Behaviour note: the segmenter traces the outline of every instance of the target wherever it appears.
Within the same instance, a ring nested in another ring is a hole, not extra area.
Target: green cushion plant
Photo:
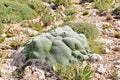
[[[65,27],[60,27],[47,33],[44,33],[35,37],[31,38],[24,46],[24,52],[26,56],[26,60],[31,59],[41,59],[46,61],[52,64],[58,63],[60,64],[67,65],[74,62],[78,61],[82,61],[86,58],[84,58],[85,54],[86,56],[90,56],[91,54],[91,52],[89,50],[89,46],[87,42],[87,38],[82,34],[78,34],[71,29],[71,28],[67,26]]]

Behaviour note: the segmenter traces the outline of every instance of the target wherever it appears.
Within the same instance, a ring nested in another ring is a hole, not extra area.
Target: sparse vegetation
[[[71,1],[72,0],[54,0],[54,4],[57,6],[62,5],[66,7],[68,7],[72,4]]]
[[[0,37],[0,43],[1,43],[6,39],[4,37]]]
[[[24,70],[21,68],[17,69],[11,74],[13,75],[17,78],[22,78],[24,74]]]
[[[101,54],[101,53],[104,48],[103,49],[103,44],[99,42],[92,40],[88,40],[90,48],[93,53]]]
[[[77,12],[73,9],[65,9],[64,12],[65,15],[68,16],[75,14]]]
[[[2,74],[0,70],[0,77],[2,77]]]
[[[94,0],[79,0],[80,3],[91,2],[96,1]]]
[[[19,49],[17,48],[21,45],[17,43],[18,42],[12,41],[10,44],[10,46],[14,48],[15,49]]]
[[[0,53],[0,58],[3,56],[3,52],[1,50]]]
[[[83,15],[88,15],[89,13],[88,9],[87,11],[86,9],[84,12],[83,10]]]
[[[39,14],[40,12],[40,8],[41,10],[42,6],[44,6],[42,2],[42,0],[33,0],[29,2],[28,1],[27,5]]]
[[[43,26],[40,24],[42,23],[36,22],[35,23],[33,22],[29,24],[29,28],[30,27],[34,30],[41,32],[42,32]]]
[[[83,68],[83,64],[79,62],[78,63],[67,65],[69,66],[58,65],[60,64],[56,65],[56,69],[55,72],[56,74],[64,79],[69,80],[91,80],[91,76],[93,71],[91,69],[89,64],[88,64],[84,67]]]
[[[0,37],[3,32],[3,27],[4,26],[0,25]]]
[[[31,22],[30,24],[29,22],[29,27],[33,29],[34,30],[41,32],[42,32],[43,26],[42,27],[41,23],[37,22]]]
[[[64,22],[68,22],[73,20],[75,16],[76,11],[72,9],[67,9],[63,11],[65,12],[63,13],[67,16],[64,18]]]
[[[42,7],[41,10],[40,17],[41,15],[41,21],[42,21],[44,26],[47,26],[51,25],[54,20],[54,16],[55,18],[54,14],[45,6],[40,6]]]
[[[74,15],[70,16],[68,16],[64,18],[64,22],[68,22],[73,20],[74,19]]]
[[[32,28],[32,29],[37,31],[42,32],[43,27],[41,23],[39,22],[23,22],[21,25],[21,26],[26,27]]]
[[[117,78],[118,72],[116,72],[120,70],[116,69],[113,69],[110,73],[110,77],[112,77],[112,79],[116,80],[120,80],[120,78],[118,76]]]
[[[120,32],[116,32],[114,35],[115,38],[120,38]]]
[[[94,6],[94,7],[100,11],[101,12],[110,8],[113,6],[115,1],[113,0],[96,0]]]
[[[2,43],[3,42],[5,38],[4,39],[1,35],[3,32],[3,27],[4,26],[0,25],[0,43]]]
[[[10,38],[8,37],[14,37],[15,35],[15,34],[8,32],[6,32],[6,37]]]
[[[108,29],[112,27],[108,24],[104,24],[102,25],[103,29]]]

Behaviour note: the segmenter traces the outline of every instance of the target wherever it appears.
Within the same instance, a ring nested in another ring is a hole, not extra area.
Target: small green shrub
[[[48,3],[51,3],[55,0],[41,0]]]
[[[91,2],[96,1],[94,0],[79,0],[80,3]]]
[[[0,70],[0,77],[2,77],[2,74]]]
[[[86,35],[85,36],[89,39],[95,39],[98,35],[99,34],[98,30],[95,25],[93,25],[87,22],[65,22],[67,23],[63,23],[63,24],[59,26],[69,25],[74,31],[78,33],[82,33]]]
[[[66,7],[68,7],[72,4],[71,0],[54,0],[54,4],[57,6],[62,5]]]
[[[41,11],[40,15],[41,17],[41,21],[42,21],[44,26],[48,26],[51,25],[51,24],[54,20],[54,16],[50,10],[45,6],[41,6]]]
[[[37,3],[34,1],[30,1],[28,4],[28,6],[32,8],[34,10],[38,7]]]
[[[23,68],[18,68],[20,69],[17,69],[11,74],[17,78],[23,78],[24,74],[24,72]]]
[[[32,28],[32,29],[37,31],[42,32],[43,27],[41,23],[39,22],[32,22],[26,21],[22,23],[21,26],[26,27]]]
[[[23,4],[24,2],[24,4],[28,2],[28,0],[9,0],[7,1],[12,1],[22,3]]]
[[[110,73],[110,77],[115,80],[120,80],[120,77],[118,77],[118,73],[119,69],[113,69]]]
[[[30,22],[29,21],[25,21],[21,23],[21,26],[24,27],[29,27]]]
[[[10,38],[8,37],[14,37],[15,35],[11,33],[7,32],[6,33],[6,37]]]
[[[3,32],[3,26],[0,25],[0,36]]]
[[[112,14],[118,17],[120,17],[120,7],[118,7],[114,10],[113,10]]]
[[[45,5],[43,5],[41,0],[33,0],[27,3],[30,8],[31,8],[39,14],[40,10],[42,7],[40,7]]]
[[[84,67],[83,68],[83,64],[79,62],[78,63],[67,65],[69,66],[57,65],[56,64],[56,68],[55,73],[59,76],[64,78],[62,79],[69,80],[91,80],[91,75],[93,71],[91,69],[89,64],[88,64]]]
[[[3,52],[1,50],[0,53],[0,58],[3,56]]]
[[[84,12],[83,10],[83,15],[88,15],[89,13],[88,9],[87,11],[86,9]]]
[[[64,22],[68,22],[73,20],[74,19],[74,15],[70,16],[68,16],[64,18]]]
[[[66,16],[72,15],[76,13],[76,11],[72,9],[66,9],[65,8],[64,13]]]
[[[0,22],[5,23],[14,23],[19,22],[26,19],[32,19],[36,17],[38,15],[34,12],[36,11],[34,11],[29,7],[27,5],[16,2],[10,1],[0,1],[0,9],[1,7],[0,12]]]
[[[0,43],[1,43],[6,39],[4,37],[0,37]]]
[[[103,29],[107,29],[111,28],[111,26],[107,24],[103,24],[102,27]]]
[[[102,52],[103,48],[103,44],[99,42],[92,40],[88,40],[91,51],[94,53],[100,54]]]
[[[84,3],[81,4],[82,7],[86,7],[88,5]]]
[[[30,24],[29,22],[29,27],[33,29],[34,30],[41,32],[42,32],[43,27],[40,22],[31,22]]]
[[[112,7],[115,1],[113,0],[96,0],[94,6],[94,7],[100,11],[101,12],[108,9]]]
[[[114,35],[115,38],[120,38],[120,32],[116,32]]]
[[[10,43],[10,46],[14,48],[14,49],[18,49],[19,45],[20,46],[17,42],[13,41]]]

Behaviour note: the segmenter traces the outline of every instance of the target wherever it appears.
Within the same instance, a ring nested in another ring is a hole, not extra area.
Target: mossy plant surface
[[[83,61],[85,55],[90,56],[91,54],[91,52],[89,50],[89,46],[87,42],[87,38],[83,34],[79,34],[73,31],[69,26],[64,26],[66,27],[59,27],[54,30],[51,31],[47,33],[44,33],[35,37],[32,37],[24,46],[24,52],[26,55],[26,60],[33,58],[36,59],[42,59],[47,61],[53,64],[57,63],[65,65],[69,65],[67,64],[72,63],[78,61]]]

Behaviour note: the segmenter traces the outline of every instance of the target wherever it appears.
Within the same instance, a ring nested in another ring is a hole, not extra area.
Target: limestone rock
[[[116,46],[112,49],[115,51],[120,51],[120,46]]]
[[[0,80],[5,80],[1,78],[0,78]]]
[[[11,64],[11,65],[19,67],[23,66],[25,62],[26,57],[25,54],[21,53],[17,54],[14,54],[13,56],[13,60]]]
[[[120,68],[120,59],[118,60],[117,60],[113,62],[115,67],[118,68]]]
[[[103,65],[104,64],[100,64],[97,70],[97,72],[101,73],[102,74],[106,72],[106,70]]]
[[[93,62],[102,62],[103,60],[102,56],[101,56],[97,54],[92,54],[91,58],[90,56],[90,61]]]
[[[41,70],[36,68],[36,67],[27,66],[24,71],[24,75],[23,78],[25,80],[44,80],[45,78],[44,71]]]
[[[108,48],[104,48],[102,51],[103,54],[107,54],[111,52]]]
[[[120,78],[120,70],[118,70],[117,73],[117,77]]]

